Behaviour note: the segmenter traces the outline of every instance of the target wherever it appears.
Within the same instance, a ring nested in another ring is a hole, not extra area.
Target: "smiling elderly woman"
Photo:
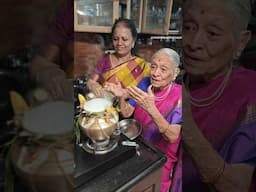
[[[167,48],[163,48],[156,52],[152,57],[150,77],[147,77],[141,80],[137,87],[135,86],[131,86],[126,89],[131,98],[128,102],[125,95],[122,96],[120,102],[121,111],[124,117],[130,117],[133,113],[133,117],[141,123],[143,128],[142,135],[143,138],[157,147],[166,154],[167,160],[162,169],[161,192],[166,192],[169,190],[171,183],[171,175],[172,169],[177,159],[177,152],[180,141],[180,134],[182,118],[181,105],[181,98],[182,94],[181,86],[173,82],[179,71],[178,64],[179,66],[180,60],[179,55],[174,50]],[[113,92],[114,92],[118,89],[108,88]]]

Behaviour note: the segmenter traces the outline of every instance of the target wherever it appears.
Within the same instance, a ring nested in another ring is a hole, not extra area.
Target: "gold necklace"
[[[232,70],[232,64],[231,66],[227,72],[223,80],[219,86],[214,92],[214,93],[207,97],[203,98],[195,98],[190,95],[192,94],[189,94],[190,100],[190,102],[193,106],[198,107],[207,107],[211,105],[217,101],[223,93],[225,88],[226,88],[228,80],[229,80]],[[185,87],[188,91],[189,89],[189,79],[187,76],[185,83]]]

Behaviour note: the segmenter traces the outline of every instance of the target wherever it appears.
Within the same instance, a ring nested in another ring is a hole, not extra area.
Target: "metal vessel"
[[[82,131],[90,140],[85,146],[91,150],[88,151],[92,151],[103,150],[105,147],[112,146],[111,148],[115,148],[112,142],[110,146],[111,139],[111,137],[116,129],[117,129],[119,118],[118,113],[109,100],[102,98],[95,98],[83,104],[81,112],[78,118],[78,122]]]

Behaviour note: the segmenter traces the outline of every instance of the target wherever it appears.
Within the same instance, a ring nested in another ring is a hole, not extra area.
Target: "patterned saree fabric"
[[[148,63],[143,59],[139,57],[136,56],[131,59],[130,60],[119,65],[113,68],[111,68],[111,64],[110,57],[109,55],[104,55],[103,57],[98,63],[95,68],[94,73],[99,74],[100,78],[100,83],[104,86],[105,82],[117,83],[120,82],[122,86],[122,87],[126,88],[128,86],[137,85],[140,80],[144,77],[149,76],[150,71],[150,67]]]

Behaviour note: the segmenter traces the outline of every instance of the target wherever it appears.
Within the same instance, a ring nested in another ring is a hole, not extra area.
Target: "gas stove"
[[[88,181],[94,178],[115,166],[130,158],[135,155],[136,155],[136,151],[135,147],[127,146],[122,146],[121,142],[128,139],[121,134],[118,138],[111,138],[108,144],[101,146],[97,146],[97,149],[93,148],[92,142],[88,139],[79,144],[75,146],[75,160],[76,164],[75,173],[74,180],[75,178],[75,188]]]
[[[88,139],[88,140],[83,143],[79,144],[80,147],[85,151],[91,154],[100,155],[108,153],[115,149],[118,145],[118,141],[115,139],[105,140],[107,141],[93,143],[92,141]]]

